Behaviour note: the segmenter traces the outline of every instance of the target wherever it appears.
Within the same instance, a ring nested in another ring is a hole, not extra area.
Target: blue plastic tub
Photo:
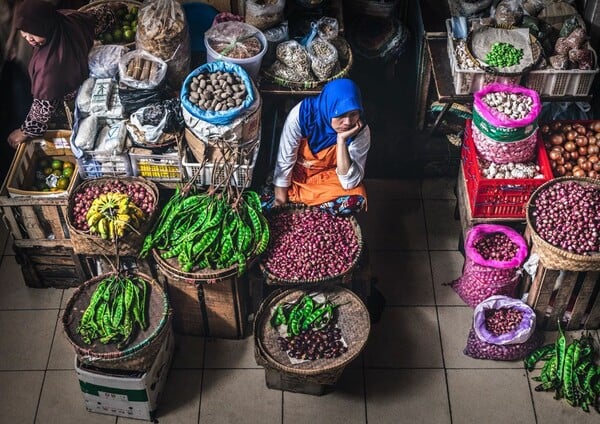
[[[204,41],[204,34],[211,26],[215,16],[220,12],[211,5],[201,3],[193,2],[182,4],[188,25],[192,52],[206,52]]]

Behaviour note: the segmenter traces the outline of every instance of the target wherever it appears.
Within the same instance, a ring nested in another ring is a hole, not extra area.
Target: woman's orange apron
[[[290,202],[301,203],[311,206],[322,204],[342,196],[355,195],[363,196],[366,201],[366,189],[362,183],[358,186],[352,189],[347,190],[342,187],[336,172],[336,167],[337,163],[336,156],[337,144],[327,148],[315,154],[313,154],[308,145],[307,138],[303,138],[300,143],[297,160],[292,171],[292,184],[288,190],[288,197]]]

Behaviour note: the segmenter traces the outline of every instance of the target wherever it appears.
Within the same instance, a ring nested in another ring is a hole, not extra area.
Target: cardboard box
[[[127,373],[108,370],[106,372],[81,364],[75,356],[75,367],[87,410],[92,412],[143,420],[154,420],[159,398],[164,388],[174,351],[174,337],[172,333],[167,337],[164,345],[159,352],[150,370],[145,373],[132,371]]]

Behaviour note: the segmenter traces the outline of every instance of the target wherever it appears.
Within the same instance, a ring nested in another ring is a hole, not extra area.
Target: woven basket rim
[[[533,213],[535,210],[535,201],[540,194],[549,187],[556,184],[561,184],[569,182],[575,182],[584,185],[590,185],[594,186],[600,190],[600,180],[594,178],[584,177],[565,176],[552,179],[539,186],[531,195],[526,205],[526,219],[527,225],[530,230],[532,241],[540,258],[546,267],[550,269],[555,269],[579,271],[586,271],[600,270],[600,253],[595,253],[591,255],[582,255],[566,251],[551,244],[542,238],[538,233],[534,225],[534,220]],[[594,265],[590,264],[597,263]]]
[[[337,275],[315,279],[293,280],[282,278],[275,275],[267,269],[262,260],[259,263],[259,267],[263,274],[267,279],[267,281],[277,281],[277,285],[293,285],[295,286],[305,284],[309,285],[324,284],[338,280],[353,272],[359,262],[363,252],[364,242],[361,229],[357,219],[353,216],[343,218],[350,220],[356,236],[358,245],[358,251],[353,261],[346,270]],[[294,213],[311,210],[322,211],[318,207],[305,205],[298,203],[290,203],[272,208],[266,213],[267,218],[272,214],[289,212]],[[265,258],[269,249],[267,246],[267,249],[262,257]],[[324,210],[323,213],[329,213]]]
[[[529,38],[532,51],[533,59],[532,63],[519,72],[500,72],[494,67],[485,65],[477,58],[475,56],[472,51],[472,34],[477,31],[481,31],[487,28],[508,29],[519,29],[516,26],[495,24],[491,25],[483,26],[474,31],[470,31],[467,37],[465,50],[468,55],[479,67],[482,70],[493,75],[505,77],[514,77],[521,76],[528,73],[530,71],[538,64],[542,57],[542,49],[541,45],[536,37],[530,33]]]
[[[130,0],[94,0],[89,3],[82,6],[77,10],[81,12],[85,12],[91,9],[95,6],[105,4],[125,4],[129,6],[135,6],[141,8],[143,4],[142,1]],[[118,44],[128,48],[135,47],[136,41],[131,41],[133,42]]]
[[[343,52],[347,57],[340,56],[346,61],[345,66],[336,74],[324,80],[318,81],[310,81],[298,82],[290,81],[272,74],[266,69],[262,70],[263,75],[271,82],[284,87],[301,90],[319,88],[323,87],[324,85],[333,80],[346,77],[350,71],[354,61],[352,49],[350,45],[346,39],[340,36],[338,36],[334,41],[336,44],[338,41],[343,48]],[[338,48],[338,54],[340,53],[340,49]]]
[[[87,232],[77,229],[74,224],[72,218],[72,214],[74,203],[75,203],[74,198],[76,194],[82,191],[89,186],[102,185],[110,181],[116,181],[126,183],[137,183],[146,186],[154,196],[154,203],[155,207],[151,216],[141,225],[139,230],[150,226],[158,208],[159,192],[158,188],[155,183],[142,177],[137,177],[131,176],[125,177],[102,177],[86,180],[77,186],[75,188],[69,195],[67,206],[67,213],[65,219],[70,234],[75,234],[81,238],[86,238],[94,240],[102,240],[99,236],[95,236]]]
[[[328,359],[324,358],[297,364],[285,364],[278,361],[268,350],[263,338],[277,335],[276,331],[270,327],[270,308],[282,301],[300,298],[306,291],[298,288],[288,289],[279,289],[270,294],[261,304],[256,314],[254,326],[255,350],[264,360],[269,367],[282,371],[298,375],[312,376],[321,374],[330,373],[341,370],[360,355],[367,342],[371,327],[370,318],[367,308],[359,297],[349,289],[336,286],[321,290],[335,297],[345,297],[338,308],[338,313],[343,313],[343,311],[352,307],[358,307],[361,311],[347,316],[354,321],[363,320],[364,326],[348,325],[347,330],[351,331],[357,328],[364,330],[355,337],[358,341],[349,345],[346,353],[336,358]],[[287,354],[281,352],[282,357],[287,358]],[[342,335],[348,337],[344,332],[342,328]],[[271,333],[265,335],[265,330]]]
[[[179,269],[178,265],[177,258],[164,259],[161,257],[158,249],[154,248],[152,250],[153,256],[159,268],[168,275],[178,279],[182,279],[187,281],[192,280],[196,283],[214,283],[234,276],[238,274],[239,267],[237,263],[227,268],[219,269],[215,270],[211,269],[206,269],[193,272],[185,272]],[[247,268],[250,268],[256,259],[256,255],[254,255],[247,259]]]
[[[151,285],[150,296],[162,296],[162,310],[160,319],[151,333],[144,339],[138,343],[128,347],[121,351],[97,352],[90,348],[81,346],[73,336],[70,328],[74,318],[70,315],[74,309],[77,302],[83,293],[104,279],[116,274],[115,272],[108,272],[92,278],[86,281],[74,290],[65,308],[62,319],[64,332],[69,342],[75,349],[78,355],[89,356],[101,360],[121,360],[140,351],[162,335],[166,329],[168,329],[172,313],[166,292],[158,282],[153,278],[145,274],[138,272],[131,273],[132,276],[136,276],[142,278],[145,282]]]

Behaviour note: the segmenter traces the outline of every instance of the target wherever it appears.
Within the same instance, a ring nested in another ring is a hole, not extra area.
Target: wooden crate
[[[248,310],[249,290],[249,283],[246,275],[239,277],[235,276],[213,283],[208,283],[203,281],[185,280],[163,273],[159,268],[158,278],[165,283],[173,311],[173,321],[174,331],[181,334],[231,339],[239,339],[245,337]]]
[[[46,288],[50,287],[61,288],[77,287],[87,279],[85,272],[78,257],[73,251],[67,240],[62,245],[54,241],[38,241],[38,245],[25,244],[15,241],[13,245],[13,249],[15,253],[16,260],[20,265],[25,283],[28,287],[37,288]]]
[[[527,303],[536,311],[538,328],[546,330],[557,330],[559,318],[563,328],[568,330],[587,329],[600,329],[600,272],[585,271],[581,272],[549,269],[545,267],[539,261],[533,277],[525,273],[523,291],[528,292]],[[533,255],[536,248],[532,248]]]

